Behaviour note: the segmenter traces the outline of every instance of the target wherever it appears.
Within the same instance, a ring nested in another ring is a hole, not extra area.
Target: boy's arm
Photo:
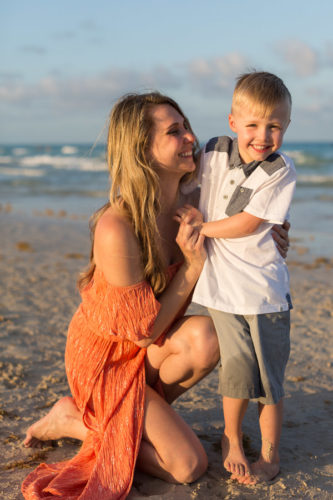
[[[255,232],[262,222],[267,221],[274,223],[281,223],[285,218],[289,208],[295,187],[296,179],[296,172],[292,160],[286,157],[281,155],[286,167],[278,169],[263,182],[261,186],[257,186],[255,194],[251,199],[244,211],[224,219],[211,222],[203,223],[202,228],[202,234],[208,237],[221,238],[234,238],[246,236]]]
[[[259,218],[246,212],[242,212],[221,220],[207,222],[203,222],[203,217],[201,211],[190,205],[186,205],[176,211],[175,219],[179,222],[186,216],[190,216],[192,221],[191,223],[200,229],[200,233],[207,237],[216,238],[234,238],[246,236],[253,233],[265,219]]]
[[[202,227],[200,233],[207,237],[214,238],[235,238],[247,236],[255,232],[256,230],[265,219],[261,219],[246,212],[242,212],[221,220],[202,223]]]

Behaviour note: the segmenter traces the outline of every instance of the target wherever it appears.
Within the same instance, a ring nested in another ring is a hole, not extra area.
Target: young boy
[[[253,484],[259,480],[272,480],[279,472],[279,443],[282,425],[284,373],[290,350],[290,309],[289,278],[286,263],[277,250],[271,235],[271,229],[274,224],[282,224],[287,216],[295,186],[296,176],[293,161],[278,151],[282,144],[284,134],[290,122],[291,96],[281,79],[267,72],[252,72],[238,78],[233,97],[229,125],[238,138],[217,137],[210,140],[201,153],[200,170],[201,193],[199,208],[203,215],[201,231],[207,238],[208,257],[194,292],[193,301],[207,307],[214,321],[219,340],[221,355],[220,378],[225,425],[222,441],[223,466],[241,483]],[[258,399],[259,422],[262,442],[260,458],[250,466],[245,456],[242,444],[242,421],[251,398]],[[185,211],[194,209],[188,206]]]

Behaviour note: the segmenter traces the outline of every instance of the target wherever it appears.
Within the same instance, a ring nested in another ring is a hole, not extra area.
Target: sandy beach
[[[70,458],[77,452],[79,443],[72,440],[64,440],[42,449],[25,449],[21,444],[27,427],[46,412],[60,397],[69,394],[64,365],[64,354],[67,326],[80,300],[75,284],[78,272],[87,264],[90,245],[87,218],[71,216],[65,212],[46,211],[27,215],[13,212],[10,207],[1,206],[0,215],[1,238],[0,257],[0,451],[0,497],[7,500],[22,499],[20,485],[25,476],[41,462],[56,462]],[[272,483],[247,487],[231,481],[222,467],[220,445],[223,423],[220,398],[217,392],[217,370],[177,401],[175,407],[199,436],[209,456],[209,470],[200,480],[190,485],[174,485],[137,473],[129,497],[132,500],[183,499],[333,499],[333,438],[332,427],[333,405],[332,382],[333,270],[333,259],[311,255],[303,241],[293,241],[288,258],[294,307],[292,314],[292,349],[286,375],[285,392],[285,416],[280,450],[282,471]],[[256,414],[256,404],[252,403],[245,419],[244,427],[246,451],[251,460],[255,458],[260,446]]]

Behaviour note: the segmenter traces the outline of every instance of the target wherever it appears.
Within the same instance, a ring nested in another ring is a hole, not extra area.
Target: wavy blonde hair
[[[176,109],[184,119],[186,128],[192,131],[189,121],[179,106],[173,99],[157,92],[152,92],[141,94],[131,93],[124,96],[115,104],[110,115],[107,143],[107,161],[110,173],[111,185],[109,202],[93,215],[90,222],[92,244],[90,258],[90,264],[88,270],[82,273],[78,281],[79,289],[82,290],[91,280],[94,274],[95,266],[93,249],[95,228],[100,217],[111,206],[120,205],[129,218],[139,242],[145,279],[151,284],[155,294],[161,293],[165,288],[167,283],[165,271],[158,242],[159,233],[156,219],[160,209],[160,181],[153,164],[154,160],[150,154],[150,142],[154,123],[150,111],[153,106],[167,104]],[[188,182],[195,174],[191,173],[184,176],[180,182]],[[196,139],[195,151],[199,146]]]

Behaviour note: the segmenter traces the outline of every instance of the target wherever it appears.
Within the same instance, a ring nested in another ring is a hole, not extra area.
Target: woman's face
[[[195,136],[185,127],[184,118],[175,108],[168,104],[155,105],[150,111],[153,122],[150,150],[150,154],[152,155],[157,171],[167,171],[181,177],[187,173],[195,170],[195,165],[193,155],[193,151],[195,140]]]

